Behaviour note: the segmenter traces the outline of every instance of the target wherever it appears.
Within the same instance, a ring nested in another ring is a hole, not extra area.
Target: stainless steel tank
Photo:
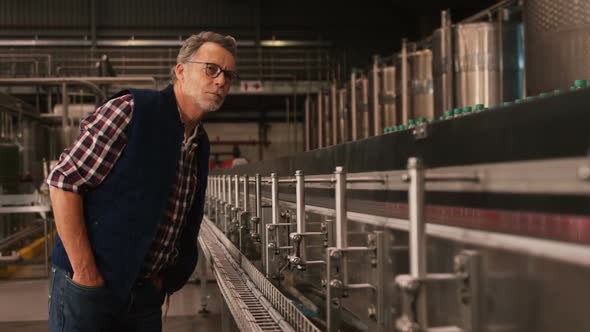
[[[521,98],[522,63],[519,59],[522,47],[522,28],[517,24],[509,24],[487,23],[478,23],[460,24],[455,27],[453,35],[455,42],[454,55],[455,73],[455,107],[471,106],[477,104],[491,105],[506,101],[510,101]]]
[[[437,117],[443,115],[444,111],[454,108],[453,83],[453,67],[452,44],[452,27],[440,28],[434,31],[432,38],[433,66],[434,112]]]
[[[434,117],[433,89],[432,74],[432,51],[428,49],[422,49],[424,50],[412,51],[407,52],[407,81],[403,82],[403,51],[398,57],[396,64],[397,98],[396,97],[397,118],[400,119],[399,124],[407,123],[411,119],[417,119],[421,117],[428,119]],[[407,114],[404,114],[403,99],[407,98]],[[404,82],[406,85],[407,96],[404,96]]]
[[[396,116],[396,66],[382,66],[382,87],[381,102],[383,109],[384,119],[384,126],[389,127],[400,124],[400,120]]]
[[[21,165],[20,170],[24,177],[31,177],[34,179],[41,180],[42,171],[41,164],[41,157],[44,150],[44,143],[39,136],[41,128],[36,120],[25,119],[21,125],[20,136],[21,134]]]
[[[590,63],[588,59],[588,52],[590,45],[590,0],[526,0],[524,6],[524,19],[526,63],[526,79],[527,95],[533,95],[559,88],[566,88],[572,85],[573,81],[577,79],[590,79]]]
[[[434,117],[434,110],[432,66],[432,51],[427,49],[410,53],[408,57],[409,73],[410,114],[410,118],[419,119],[417,118],[423,117],[427,119]]]

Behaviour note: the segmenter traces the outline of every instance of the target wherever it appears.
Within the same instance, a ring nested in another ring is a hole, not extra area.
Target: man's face
[[[181,87],[182,92],[193,107],[204,112],[210,112],[218,110],[223,103],[231,84],[231,72],[235,73],[235,60],[231,53],[216,43],[208,42],[202,45],[189,61],[195,61],[182,64],[182,70],[180,73],[177,66],[177,77],[182,82]],[[219,72],[220,69],[229,71],[227,72]],[[213,77],[215,73],[219,73],[218,77]]]

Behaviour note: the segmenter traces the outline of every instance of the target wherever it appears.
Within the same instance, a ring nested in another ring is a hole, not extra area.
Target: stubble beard
[[[224,100],[222,98],[219,102],[211,101],[202,101],[198,103],[201,109],[205,112],[214,112],[218,110],[220,110],[219,109],[223,103]]]

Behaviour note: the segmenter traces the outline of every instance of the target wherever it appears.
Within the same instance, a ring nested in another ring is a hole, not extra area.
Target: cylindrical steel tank
[[[41,168],[39,170],[33,169],[37,166],[40,166],[40,161],[37,156],[40,154],[36,151],[40,148],[38,136],[40,128],[37,122],[26,118],[21,125],[20,133],[21,147],[21,167],[20,171],[23,176],[32,176],[40,174]]]
[[[570,87],[575,79],[590,79],[590,63],[588,59],[588,52],[590,45],[590,0],[526,0],[524,6],[524,17],[526,64],[526,81],[527,95],[534,95],[541,92]]]
[[[389,65],[382,67],[382,86],[381,103],[383,107],[384,121],[384,126],[389,127],[400,124],[400,120],[396,116],[396,67]]]
[[[454,104],[453,87],[453,63],[452,42],[453,28],[451,24],[450,12],[444,9],[441,13],[441,28],[435,30],[432,36],[433,69],[434,111],[436,117],[442,116],[445,110],[452,109]]]
[[[417,118],[423,117],[427,119],[434,117],[432,69],[432,51],[427,49],[410,53],[408,57],[409,73],[410,114],[410,118],[419,119]]]
[[[447,110],[452,109],[454,105],[453,63],[452,46],[452,29],[450,26],[446,28],[440,28],[434,31],[432,38],[433,66],[434,112],[437,117],[443,114]]]
[[[403,62],[401,54],[396,62],[397,72],[397,89],[396,106],[398,119],[406,119],[406,121],[400,121],[401,124],[411,119],[417,119],[421,117],[428,119],[434,117],[433,91],[432,74],[432,51],[428,49],[407,52],[407,70],[408,76],[407,83],[407,91],[408,109],[407,114],[403,114],[403,82],[402,78],[403,74]]]
[[[455,42],[454,54],[455,86],[455,107],[471,106],[477,104],[491,105],[506,101],[518,100],[522,95],[521,91],[522,73],[520,57],[522,28],[517,24],[501,24],[484,22],[480,23],[459,24],[454,29],[453,35]]]

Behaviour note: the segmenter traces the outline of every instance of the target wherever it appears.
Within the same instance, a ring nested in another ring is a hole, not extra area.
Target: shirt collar
[[[201,131],[201,129],[202,125],[200,121],[195,127],[191,135],[187,140],[186,143],[189,144],[197,144],[197,137]]]
[[[192,144],[196,145],[197,143],[197,136],[199,136],[203,131],[202,126],[202,122],[198,122],[193,131],[190,137],[187,139],[185,144]],[[184,127],[184,123],[182,119],[182,114],[179,106],[177,104],[177,109],[179,113],[180,120]]]

